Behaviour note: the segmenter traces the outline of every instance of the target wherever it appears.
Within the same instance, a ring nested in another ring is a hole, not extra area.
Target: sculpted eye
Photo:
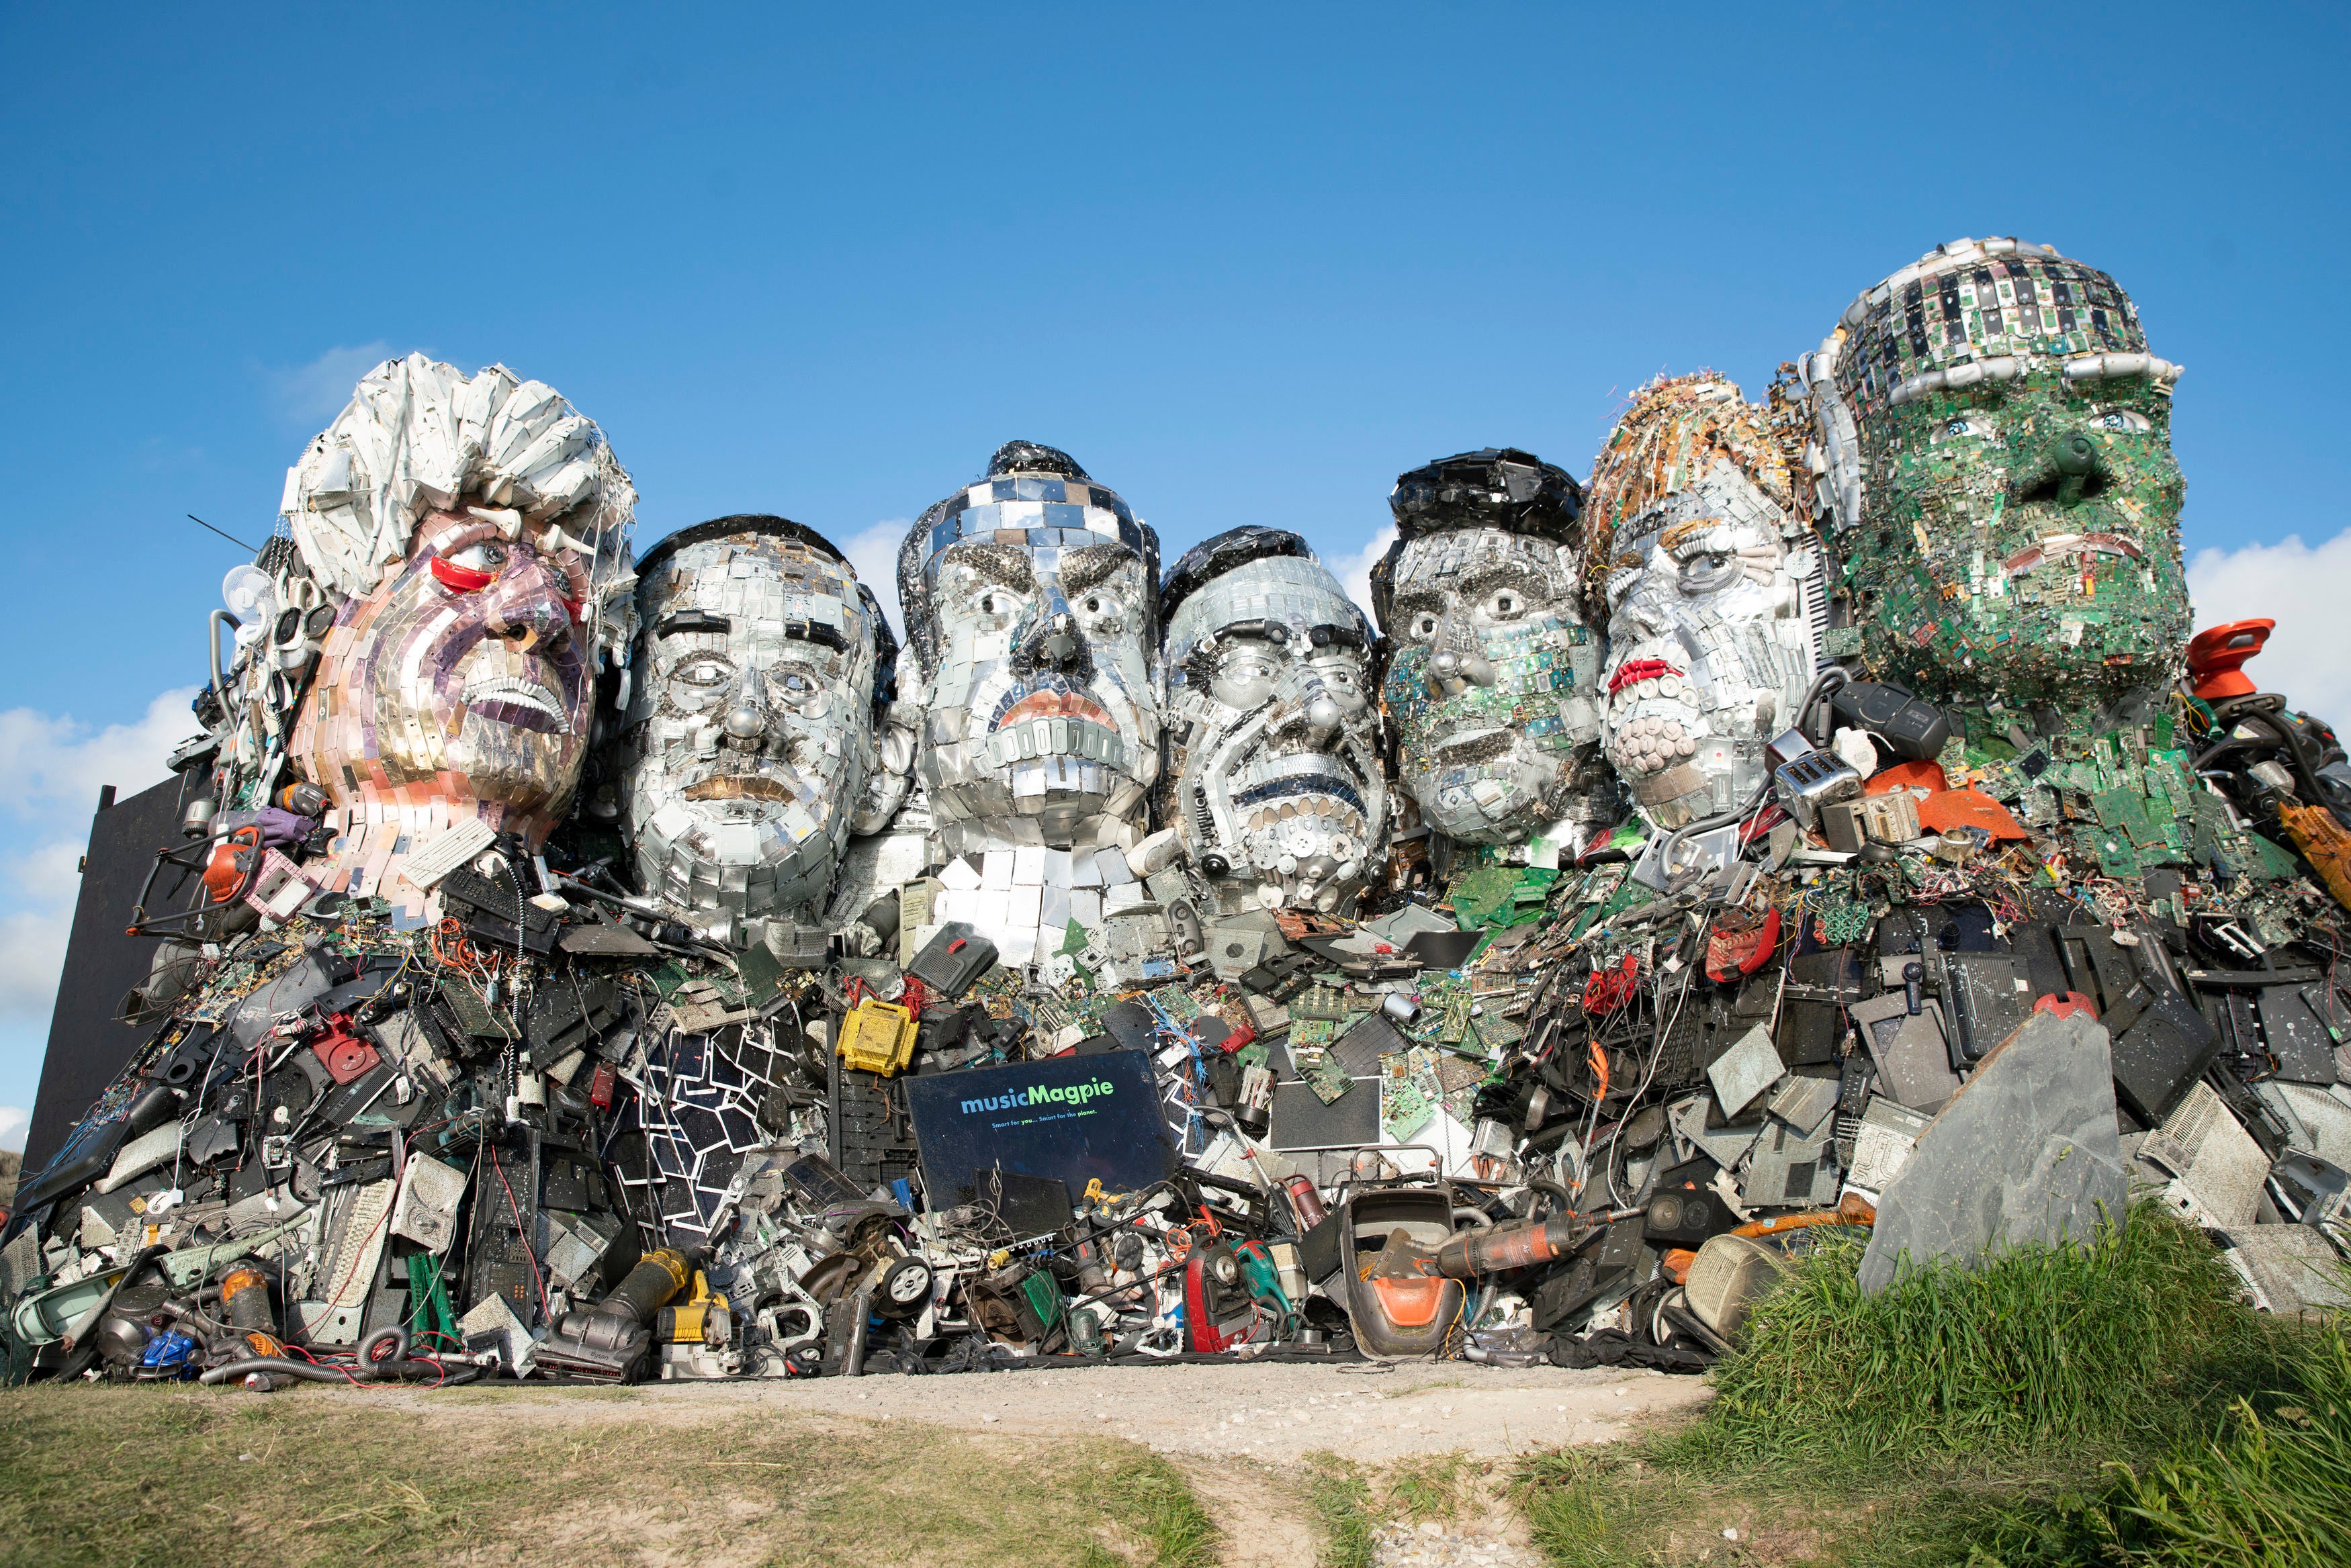
[[[1513,619],[1520,618],[1525,612],[1528,602],[1523,595],[1514,590],[1505,589],[1496,593],[1489,601],[1489,611],[1492,618],[1498,619]]]
[[[491,586],[510,559],[508,547],[496,538],[481,538],[455,549],[435,552],[429,560],[430,572],[444,587],[458,593],[473,592]]]
[[[1113,634],[1123,628],[1125,599],[1114,587],[1103,587],[1085,592],[1072,602],[1072,607],[1087,624],[1091,631],[1098,635]]]
[[[975,611],[983,616],[1007,616],[1017,614],[1021,607],[1021,600],[1018,595],[1000,588],[991,588],[983,591],[975,597],[974,604]]]
[[[717,687],[725,683],[732,672],[724,661],[710,659],[698,659],[688,662],[674,671],[673,678],[694,687],[706,689]]]
[[[1939,426],[1936,433],[1939,439],[1989,438],[1994,431],[1990,421],[1980,415],[1964,415],[1952,418]]]
[[[484,540],[473,544],[444,557],[450,564],[471,570],[494,571],[503,568],[508,558],[507,546],[496,541]]]
[[[2110,431],[2126,433],[2146,433],[2151,430],[2150,422],[2144,415],[2133,410],[2115,409],[2103,410],[2093,415],[2088,422],[2092,428]]]
[[[1418,640],[1427,640],[1436,635],[1438,625],[1438,618],[1435,613],[1425,611],[1413,616],[1407,627],[1407,635]]]
[[[1736,559],[1732,553],[1721,551],[1701,551],[1681,561],[1679,568],[1680,586],[1686,592],[1706,592],[1720,587],[1735,574]]]

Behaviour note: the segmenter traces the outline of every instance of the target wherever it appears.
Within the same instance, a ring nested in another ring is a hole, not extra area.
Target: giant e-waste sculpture
[[[1367,619],[1281,518],[1224,518],[1160,580],[1156,535],[1063,452],[1014,441],[913,528],[898,561],[907,649],[896,659],[880,605],[819,533],[765,512],[692,525],[628,564],[632,487],[597,429],[541,384],[410,359],[380,366],[287,480],[287,530],[225,586],[236,628],[179,754],[186,822],[126,922],[161,942],[127,1010],[145,1044],[24,1181],[0,1241],[0,1343],[9,1376],[216,1383],[833,1376],[1263,1352],[1699,1369],[1739,1341],[1754,1293],[1824,1237],[1868,1291],[1913,1267],[2090,1235],[2141,1185],[2270,1311],[2324,1304],[2351,1231],[2351,766],[2333,729],[2256,685],[2266,620],[2190,629],[2168,423],[2179,379],[2112,279],[2043,247],[2000,239],[1949,244],[1870,289],[1754,403],[1711,372],[1656,380],[1624,408],[1585,485],[1519,447],[1468,452],[1404,473]]]

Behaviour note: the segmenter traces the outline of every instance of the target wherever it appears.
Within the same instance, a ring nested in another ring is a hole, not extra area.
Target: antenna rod
[[[188,513],[190,520],[244,549],[253,553],[255,547],[246,545],[224,531]]]

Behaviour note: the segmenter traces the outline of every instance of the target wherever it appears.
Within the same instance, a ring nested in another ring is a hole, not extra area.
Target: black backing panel
[[[127,936],[125,929],[158,850],[183,843],[178,832],[183,779],[176,775],[95,814],[25,1152],[25,1171],[39,1171],[82,1116],[156,1028],[155,1023],[136,1026],[116,1023],[113,1016],[126,993],[146,979],[159,938]],[[158,878],[154,909],[179,909],[179,901],[163,895],[183,888],[180,873],[167,867]]]

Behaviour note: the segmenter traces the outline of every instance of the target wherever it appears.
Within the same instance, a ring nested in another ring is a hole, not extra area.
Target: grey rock
[[[1863,1289],[1874,1293],[1895,1279],[1906,1256],[1912,1265],[1947,1259],[1972,1268],[1997,1247],[2087,1240],[2105,1220],[2121,1220],[2128,1182],[2119,1147],[2107,1031],[2088,1018],[2035,1014],[1982,1060],[1972,1077],[1924,1130],[1910,1158],[1883,1193],[1873,1237],[1859,1269]]]

